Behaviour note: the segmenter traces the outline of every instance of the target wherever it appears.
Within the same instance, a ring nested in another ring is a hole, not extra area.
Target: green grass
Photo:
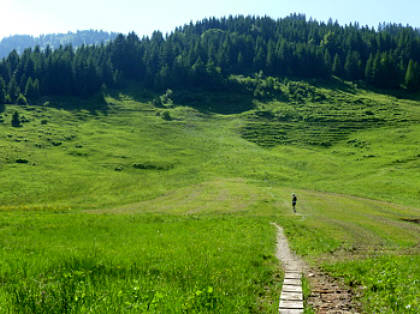
[[[276,304],[257,303],[255,296],[263,295],[268,282],[272,282],[276,263],[272,250],[274,229],[264,220],[226,215],[209,217],[205,216],[131,215],[108,215],[40,212],[29,216],[18,212],[9,212],[2,216],[1,240],[2,244],[0,275],[2,284],[0,290],[0,310],[21,313],[138,312],[148,311],[164,313],[195,312],[209,312],[236,313],[266,311],[275,312]]]
[[[302,277],[302,291],[304,303],[304,308],[305,306],[304,313],[307,314],[313,314],[314,312],[313,308],[309,305],[308,306],[307,301],[311,293],[311,290],[309,282],[307,278],[306,277]]]
[[[419,298],[420,294],[420,256],[397,256],[392,255],[376,258],[372,258],[361,261],[353,261],[324,266],[329,271],[335,276],[345,278],[346,283],[352,286],[359,286],[363,288],[363,300],[366,312],[379,313],[385,312],[406,313],[417,313],[420,308]]]
[[[310,85],[305,82],[275,82],[279,97],[264,101],[234,94],[223,100],[223,95],[195,91],[191,95],[180,93],[173,108],[155,108],[149,101],[154,95],[142,90],[128,90],[106,97],[108,107],[102,111],[64,110],[50,106],[28,108],[9,105],[0,127],[0,312],[145,312],[220,312],[225,313],[276,312],[282,275],[274,256],[275,236],[270,221],[282,225],[293,249],[311,264],[320,265],[336,277],[343,277],[355,287],[364,286],[362,300],[366,311],[395,312],[418,309],[418,282],[412,280],[418,272],[420,225],[401,220],[420,217],[420,149],[420,106],[418,102],[358,89],[344,84],[335,87]],[[20,128],[10,127],[11,114],[16,110],[29,120]],[[293,215],[290,208],[290,195],[293,191],[298,195],[298,215]],[[225,108],[227,103],[241,103],[240,110],[250,109],[239,114]],[[171,122],[162,118],[162,111],[170,112]],[[227,115],[210,113],[213,107]],[[399,291],[408,291],[407,297],[400,297]],[[194,99],[204,103],[195,106]]]

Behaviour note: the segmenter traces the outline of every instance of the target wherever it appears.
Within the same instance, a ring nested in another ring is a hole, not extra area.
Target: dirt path
[[[311,306],[317,313],[338,313],[342,314],[346,313],[358,313],[353,302],[354,295],[351,290],[343,288],[341,284],[335,279],[320,271],[305,264],[304,261],[297,256],[290,250],[287,239],[282,228],[276,224],[273,223],[277,230],[277,243],[276,256],[282,263],[285,275],[282,292],[280,297],[279,310],[279,314],[288,314],[303,313],[303,306],[301,277],[303,273],[308,278],[311,289],[311,293],[307,300],[307,304]]]
[[[293,254],[289,247],[288,242],[281,227],[276,224],[274,224],[277,229],[277,244],[276,257],[282,262],[285,274],[279,305],[279,314],[294,314],[303,313],[304,306],[303,304],[302,283],[301,279],[304,265],[303,261]]]

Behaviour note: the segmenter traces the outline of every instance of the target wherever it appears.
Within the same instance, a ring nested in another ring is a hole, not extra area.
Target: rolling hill
[[[332,81],[308,81],[259,77],[233,76],[233,80],[244,89],[255,80],[271,81],[273,95],[263,98],[239,91],[211,92],[200,89],[155,92],[132,83],[127,88],[104,91],[103,100],[62,97],[50,97],[40,106],[8,105],[0,124],[0,228],[2,249],[0,254],[0,311],[31,312],[164,312],[237,313],[257,312],[276,313],[283,274],[274,256],[275,230],[270,221],[283,226],[293,249],[313,267],[320,268],[352,289],[364,312],[418,313],[420,216],[420,161],[419,138],[420,104],[413,94],[378,91],[336,78]],[[290,195],[294,191],[298,196],[297,216],[291,210]],[[22,127],[11,127],[14,112],[19,114]],[[81,101],[95,104],[90,111],[78,105]]]

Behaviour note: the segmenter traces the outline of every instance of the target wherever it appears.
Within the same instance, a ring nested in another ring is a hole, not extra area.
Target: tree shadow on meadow
[[[227,87],[222,89],[203,89],[199,88],[183,89],[172,89],[170,95],[171,101],[173,106],[189,106],[200,111],[202,113],[209,114],[213,113],[222,114],[230,114],[241,113],[254,108],[253,97],[248,91],[235,89]],[[121,95],[127,96],[138,102],[145,103],[154,103],[156,99],[165,94],[165,91],[154,91],[138,85],[134,86],[131,83],[130,86],[121,90],[112,90],[107,94],[116,99],[122,99]],[[158,105],[154,105],[158,107],[164,106],[164,104]]]
[[[44,97],[38,101],[37,105],[59,109],[63,109],[69,111],[73,111],[86,110],[92,115],[108,115],[109,106],[107,102],[106,102],[102,93],[95,94],[97,95],[84,98],[83,97],[67,96],[60,96]]]
[[[316,87],[328,89],[335,91],[343,92],[351,94],[356,94],[357,92],[358,85],[356,83],[352,82],[345,81],[337,77],[331,77],[333,78],[327,80],[325,79],[311,79],[307,82]]]
[[[397,98],[397,99],[415,101],[420,101],[420,94],[417,92],[412,92],[402,89],[381,89],[370,86],[364,86],[365,89],[372,92],[389,96]]]
[[[155,92],[150,89],[145,88],[141,83],[133,82],[124,82],[125,87],[117,89],[108,89],[106,94],[111,97],[118,100],[123,100],[123,96],[127,96],[137,102],[145,103],[152,102],[153,98],[159,95],[159,93]]]
[[[348,93],[353,94],[357,94],[359,89],[369,92],[390,96],[399,99],[415,101],[420,101],[420,92],[411,92],[401,87],[400,89],[384,89],[373,86],[362,81],[355,82],[345,81],[337,77],[333,77],[332,79],[328,80],[313,80],[309,81],[312,85],[323,88],[331,89],[335,91],[339,91]]]
[[[241,113],[254,108],[253,98],[246,93],[226,91],[210,91],[212,92],[201,90],[177,90],[173,92],[173,100],[175,105],[189,106],[201,111],[199,112],[210,114],[210,113],[225,114],[224,115]]]

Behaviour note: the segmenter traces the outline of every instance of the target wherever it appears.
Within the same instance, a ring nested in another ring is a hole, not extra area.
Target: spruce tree
[[[372,84],[377,85],[375,86],[380,86],[382,78],[383,72],[382,74],[381,63],[381,59],[380,54],[378,51],[373,59],[372,64],[371,74],[372,76]]]
[[[16,81],[15,76],[12,76],[12,77],[8,85],[8,94],[12,102],[15,102],[19,96],[20,90]]]
[[[340,57],[338,54],[335,54],[335,55],[332,68],[332,72],[334,75],[341,76],[343,73],[342,65]]]
[[[415,64],[411,58],[408,64],[405,76],[405,80],[404,82],[407,89],[412,91],[418,88],[418,84],[415,71]]]
[[[196,87],[205,86],[205,85],[207,81],[206,69],[204,64],[200,57],[199,57],[192,67],[191,70],[191,79],[192,84],[196,86]]]
[[[244,58],[242,52],[240,52],[238,53],[237,62],[237,68],[236,66],[237,72],[240,72],[242,68],[243,70],[244,64]]]
[[[373,63],[373,56],[374,55],[370,54],[368,60],[366,64],[364,76],[365,76],[365,80],[369,83],[372,83],[374,80]]]
[[[350,51],[352,52],[348,52],[344,68],[346,73],[346,77],[351,80],[356,80],[360,79],[361,67],[361,63],[360,54],[356,51]]]
[[[0,75],[0,113],[5,111],[6,107],[5,105],[6,99],[6,92],[5,83],[2,77]]]
[[[31,79],[33,78],[29,77],[25,86],[24,94],[26,98],[32,101],[37,99],[39,96],[39,83],[38,79],[33,80]]]
[[[16,111],[15,111],[12,117],[11,123],[12,127],[21,127],[21,123],[19,115],[20,114]]]
[[[383,54],[383,58],[381,59],[381,63],[383,75],[384,79],[383,78],[383,83],[381,87],[389,89],[394,89],[399,88],[400,85],[402,80],[401,81],[401,76],[398,70],[398,66],[393,56],[390,52]]]
[[[269,41],[269,43],[267,47],[267,52],[265,66],[266,73],[270,74],[274,74],[275,62],[275,56],[274,45],[272,41]]]
[[[415,77],[416,77],[415,81],[417,85],[414,87],[416,90],[420,90],[420,64],[417,62],[415,62],[414,65],[414,69]]]
[[[39,81],[40,80],[36,79],[32,81],[33,91],[33,96],[34,100],[38,99],[40,96],[40,86]]]
[[[4,104],[6,101],[6,86],[5,82],[1,76],[0,77],[0,104]],[[4,110],[0,110],[0,112],[5,110],[3,109]]]
[[[327,75],[330,75],[332,71],[332,60],[331,55],[327,49],[324,54],[324,63]]]
[[[27,80],[26,84],[25,85],[24,94],[27,98],[32,99],[32,97],[33,91],[32,93],[33,85],[32,79],[30,76]]]

